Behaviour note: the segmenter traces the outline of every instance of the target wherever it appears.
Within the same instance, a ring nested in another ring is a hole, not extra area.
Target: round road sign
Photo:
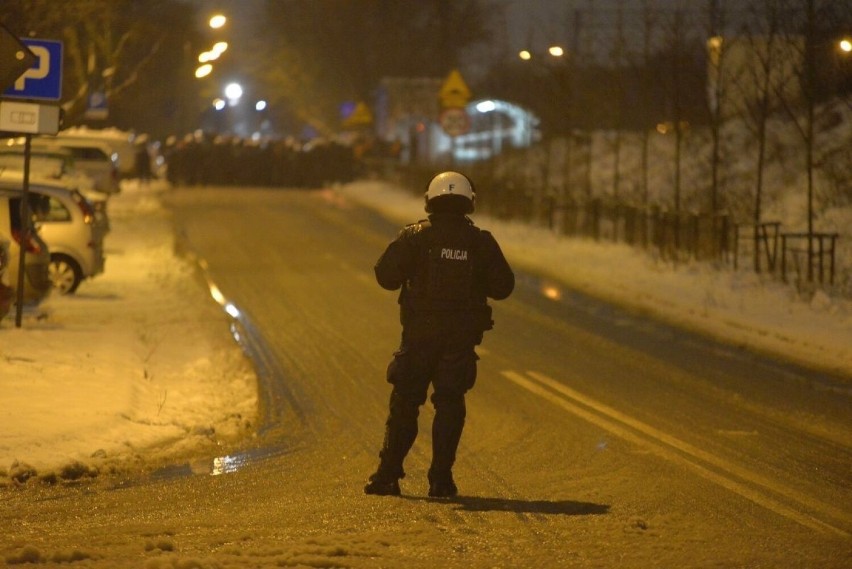
[[[450,136],[456,136],[464,134],[468,132],[470,128],[470,119],[463,108],[449,108],[442,111],[439,117],[439,121],[444,131]]]

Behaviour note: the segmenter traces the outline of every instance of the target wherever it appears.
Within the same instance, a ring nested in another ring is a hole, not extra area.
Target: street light
[[[220,14],[216,14],[210,18],[209,23],[209,27],[213,29],[220,29],[226,24],[227,20],[226,16]]]
[[[496,108],[496,104],[491,100],[486,100],[478,103],[475,108],[478,112],[483,113],[493,112]]]
[[[228,42],[217,42],[210,51],[206,51],[199,54],[198,59],[199,62],[204,63],[217,60],[223,52],[224,53],[228,48]]]
[[[492,144],[491,157],[496,156],[501,153],[502,143],[502,129],[500,113],[497,112],[497,103],[492,100],[484,100],[477,103],[475,107],[476,111],[483,114],[488,114],[490,121],[490,135]]]
[[[231,106],[235,106],[239,101],[243,94],[242,86],[238,83],[234,82],[229,84],[225,87],[224,93],[228,101]]]
[[[562,185],[552,189],[547,189],[537,184],[533,190],[531,202],[533,218],[539,221],[549,217],[549,225],[555,223],[553,207],[561,207],[569,190],[569,181],[571,177],[571,150],[573,129],[574,81],[570,63],[570,58],[563,47],[558,45],[551,45],[542,53],[537,53],[534,59],[530,50],[520,51],[520,58],[526,62],[523,66],[536,65],[531,69],[525,70],[525,75],[534,80],[548,91],[542,96],[531,100],[532,108],[538,109],[540,116],[546,117],[541,123],[546,126],[546,135],[555,139],[557,135],[564,134],[565,152],[563,179]],[[551,142],[548,147],[548,153],[553,153],[554,146]],[[547,202],[551,207],[547,208]]]
[[[846,54],[852,53],[852,39],[844,38],[839,41],[838,45],[841,51]]]
[[[565,55],[565,51],[563,47],[556,45],[548,47],[547,52],[550,56],[557,58],[561,58]],[[525,50],[520,51],[518,55],[521,60],[528,61],[534,57],[531,51],[525,49]]]
[[[212,71],[212,64],[206,63],[196,69],[195,74],[195,78],[202,78],[208,76]]]

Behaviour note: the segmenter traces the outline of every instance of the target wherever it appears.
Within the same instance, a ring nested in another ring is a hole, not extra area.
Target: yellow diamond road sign
[[[439,96],[443,107],[448,108],[460,108],[466,106],[472,94],[458,70],[452,70],[444,82],[439,93]]]
[[[345,127],[353,127],[370,125],[373,121],[373,116],[370,110],[364,102],[358,102],[353,111],[343,122]]]

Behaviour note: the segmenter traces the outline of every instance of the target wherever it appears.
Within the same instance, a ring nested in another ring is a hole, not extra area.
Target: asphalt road
[[[517,292],[495,306],[496,326],[481,345],[478,383],[468,398],[468,417],[455,474],[463,498],[449,503],[426,499],[431,409],[423,407],[420,436],[406,464],[402,499],[364,496],[361,487],[375,465],[389,390],[383,373],[400,335],[395,295],[376,285],[371,267],[399,228],[331,191],[179,189],[168,196],[180,243],[204,261],[208,277],[240,311],[240,333],[262,371],[263,430],[243,453],[229,457],[226,476],[188,475],[153,477],[117,487],[80,490],[39,506],[44,530],[52,529],[66,545],[82,534],[113,543],[128,563],[137,561],[163,540],[174,545],[163,550],[239,566],[269,567],[300,548],[313,552],[311,566],[366,567],[611,567],[846,567],[852,555],[852,418],[848,380],[790,366],[658,324],[647,318],[584,297],[530,274],[518,274]],[[92,508],[104,514],[100,521],[67,513]]]
[[[501,464],[508,470],[498,476],[515,491],[523,491],[531,469],[546,477],[576,464],[579,456],[615,445],[661,459],[680,482],[707,485],[707,489],[684,491],[693,499],[734,514],[744,500],[757,517],[754,526],[793,523],[821,533],[848,538],[852,525],[850,475],[850,399],[842,380],[775,362],[678,331],[567,291],[530,275],[519,275],[519,288],[511,300],[497,304],[497,328],[484,342],[479,386],[471,396],[473,408],[462,455],[473,454],[483,464]],[[193,249],[210,264],[212,279],[245,310],[284,365],[281,372],[297,394],[297,411],[309,425],[347,429],[368,455],[378,444],[387,388],[381,373],[399,337],[395,295],[376,286],[370,268],[398,228],[328,192],[270,192],[181,193],[176,201],[179,223]],[[654,475],[637,486],[651,489],[662,481]],[[596,493],[596,502],[612,507],[616,499]],[[596,440],[577,446],[577,429]],[[636,478],[655,473],[657,466],[643,465]],[[536,433],[525,433],[530,421],[536,425]],[[546,486],[536,487],[536,495],[547,495]],[[516,426],[494,437],[491,431]],[[618,468],[639,467],[629,461]]]

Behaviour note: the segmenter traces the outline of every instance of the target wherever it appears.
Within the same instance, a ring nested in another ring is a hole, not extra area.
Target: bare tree
[[[566,106],[565,116],[566,126],[564,134],[563,177],[564,194],[569,195],[573,199],[572,183],[574,170],[573,164],[574,158],[574,131],[576,127],[577,105],[577,98],[575,94],[575,62],[580,52],[580,24],[582,20],[582,14],[580,10],[574,9],[570,16],[573,19],[573,25],[569,25],[566,18],[566,29],[570,38],[569,61],[571,67],[568,71],[565,82]],[[562,195],[563,201],[566,195]]]
[[[460,64],[460,57],[464,50],[479,45],[490,36],[490,15],[483,0],[293,0],[286,2],[269,0],[265,3],[264,20],[258,25],[265,32],[255,37],[253,52],[267,54],[265,58],[247,62],[246,70],[272,94],[277,108],[287,108],[302,121],[311,124],[321,132],[331,132],[339,127],[339,106],[346,101],[370,101],[378,84],[386,77],[443,77]]]
[[[728,86],[723,70],[727,54],[724,44],[726,40],[722,34],[725,27],[725,15],[724,6],[720,6],[720,0],[708,0],[707,13],[707,55],[709,76],[708,81],[708,102],[710,122],[711,144],[711,177],[710,210],[714,215],[719,209],[719,172],[722,160],[722,141],[721,132],[724,121],[722,100],[724,100]]]
[[[600,112],[600,102],[593,88],[593,82],[588,77],[578,86],[576,99],[578,110],[577,116],[580,133],[579,141],[583,158],[583,186],[586,199],[590,199],[593,193],[592,180],[593,148],[591,130],[595,122],[593,117]],[[595,13],[593,0],[587,0],[587,8],[578,15],[577,29],[578,33],[576,40],[578,59],[586,62],[585,69],[578,72],[587,75],[593,66],[595,50],[596,34],[592,32],[595,28],[594,22]],[[586,117],[585,121],[579,121],[581,115]]]
[[[626,56],[626,42],[624,24],[624,9],[623,0],[619,0],[617,8],[616,35],[613,42],[610,57],[614,71],[614,91],[611,100],[610,110],[613,116],[613,126],[614,130],[612,143],[613,163],[612,193],[614,198],[618,200],[621,181],[621,154],[624,130],[624,108]]]
[[[685,95],[688,71],[687,61],[688,53],[687,47],[688,41],[687,34],[686,17],[683,9],[677,8],[665,23],[663,54],[666,68],[663,77],[670,121],[670,128],[674,135],[674,159],[673,204],[675,214],[673,232],[675,250],[679,250],[681,241],[680,216],[682,205],[682,175],[684,139],[688,126],[685,110]]]
[[[802,25],[785,30],[784,39],[798,55],[793,59],[794,65],[793,72],[800,88],[793,91],[776,87],[778,99],[796,127],[804,146],[805,158],[807,205],[807,239],[808,245],[807,280],[812,283],[814,276],[814,236],[814,177],[819,134],[816,127],[820,95],[817,77],[819,64],[817,60],[817,52],[820,41],[819,29],[829,23],[840,19],[838,3],[809,0],[792,2],[787,0],[784,4],[785,12],[791,16],[789,19]]]
[[[757,145],[755,163],[755,180],[753,210],[753,235],[754,241],[753,258],[755,272],[762,272],[760,250],[764,182],[768,144],[768,121],[779,106],[778,93],[789,88],[790,77],[789,68],[785,63],[785,55],[789,56],[789,49],[781,36],[781,28],[785,15],[778,0],[757,0],[749,6],[749,20],[743,29],[746,43],[742,52],[743,79],[735,84],[746,125],[754,137]]]
[[[651,66],[653,37],[653,31],[656,27],[657,20],[653,6],[653,0],[643,0],[642,7],[642,48],[641,63],[639,67],[642,71],[640,79],[641,96],[642,104],[649,116],[653,92],[649,74]],[[643,125],[641,141],[641,183],[642,203],[647,206],[649,201],[649,153],[651,129],[649,125]]]
[[[197,37],[194,27],[194,8],[187,4],[161,0],[138,2],[131,0],[69,0],[62,2],[47,0],[4,0],[1,18],[12,29],[24,36],[62,40],[64,48],[63,97],[61,102],[67,126],[84,122],[90,94],[101,93],[109,102],[111,119],[115,110],[134,121],[136,126],[155,119],[150,110],[153,101],[174,99],[177,92],[175,81],[183,56],[179,46]],[[153,83],[146,83],[142,78],[156,68],[159,74],[147,76]],[[138,103],[140,97],[146,104]]]
[[[710,147],[710,198],[709,209],[712,216],[711,229],[711,239],[714,244],[719,243],[718,215],[723,206],[723,200],[721,194],[721,175],[725,160],[725,149],[723,145],[723,128],[730,118],[730,113],[726,112],[727,102],[732,84],[736,83],[741,78],[728,67],[728,52],[737,45],[738,39],[727,33],[727,0],[708,0],[706,10],[706,31],[707,39],[706,50],[708,74],[707,103],[711,142]]]

